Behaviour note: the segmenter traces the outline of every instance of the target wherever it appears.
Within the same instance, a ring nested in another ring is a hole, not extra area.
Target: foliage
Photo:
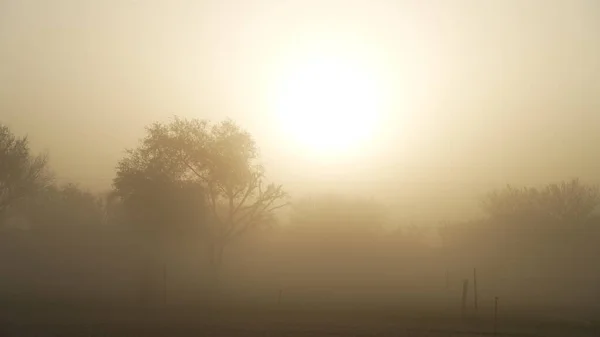
[[[538,190],[534,188],[515,188],[509,185],[503,189],[490,192],[485,198],[482,203],[483,209],[487,212],[490,217],[496,218],[519,217],[535,216],[541,212],[540,205],[540,198]]]
[[[90,192],[82,189],[75,184],[70,183],[60,186],[50,186],[41,193],[38,199],[38,210],[37,212],[38,222],[45,222],[59,225],[87,227],[101,226],[104,218],[103,205],[101,199],[97,196]]]
[[[220,263],[224,246],[232,239],[253,228],[271,222],[273,218],[273,211],[286,205],[281,201],[287,196],[281,186],[272,184],[265,185],[264,171],[258,163],[258,149],[250,134],[229,120],[213,125],[205,120],[175,118],[171,123],[155,123],[147,128],[147,135],[138,149],[130,151],[127,157],[119,164],[117,176],[114,182],[117,192],[126,200],[145,200],[139,204],[139,209],[147,209],[149,205],[160,205],[162,200],[147,200],[143,198],[155,198],[171,186],[187,187],[203,193],[202,201],[208,206],[210,216],[207,221],[206,237],[212,245],[211,254],[211,261],[216,264]]]
[[[548,214],[555,218],[565,221],[570,221],[579,222],[587,219],[598,206],[600,203],[600,191],[597,186],[586,185],[582,183],[576,178],[568,182],[562,182],[558,184],[551,184],[545,187],[542,193],[542,198],[541,203]]]
[[[52,233],[55,237],[58,231],[62,231],[66,234],[80,229],[85,230],[99,228],[105,223],[105,212],[104,205],[101,198],[90,192],[80,188],[76,185],[71,183],[62,185],[50,185],[37,192],[35,196],[23,199],[16,203],[9,213],[14,219],[18,219],[25,222],[30,229],[37,233],[44,232]]]
[[[137,148],[127,151],[127,156],[120,161],[117,168],[117,173],[114,183],[115,190],[107,197],[107,205],[113,210],[118,210],[122,207],[128,222],[156,238],[163,238],[168,234],[184,234],[200,226],[204,218],[204,190],[192,177],[186,174],[186,167],[181,163],[175,160],[168,143],[157,130],[156,125],[147,129],[148,134]]]
[[[497,190],[488,194],[483,201],[483,209],[492,219],[503,219],[537,221],[541,220],[577,223],[587,219],[600,203],[600,193],[597,186],[583,184],[577,179],[565,182],[550,184],[539,190],[535,188],[515,188],[508,186],[502,190]]]
[[[10,207],[22,199],[33,195],[45,187],[50,182],[51,178],[47,165],[47,157],[44,155],[33,156],[30,152],[29,143],[27,137],[18,138],[12,133],[8,127],[0,125],[0,216]]]

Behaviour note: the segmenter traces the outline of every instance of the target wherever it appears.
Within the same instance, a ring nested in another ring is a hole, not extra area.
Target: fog
[[[599,248],[600,161],[596,144],[600,143],[600,3],[592,0],[473,1],[240,1],[26,1],[0,0],[0,257],[0,302],[39,308],[48,303],[64,305],[108,305],[126,308],[206,307],[224,305],[254,308],[401,307],[408,312],[427,310],[449,317],[490,318],[496,297],[511,312],[596,322],[600,292]],[[279,106],[280,87],[313,59],[351,64],[344,80],[330,81],[324,71],[288,97],[308,103],[318,111],[296,113],[295,101]],[[353,70],[369,75],[377,87],[372,97],[344,94],[345,82],[358,82]],[[342,88],[338,102],[330,102],[335,87],[320,101],[307,93],[321,81]],[[467,315],[461,309],[464,280],[469,281]],[[356,132],[373,120],[374,129],[359,141]],[[26,319],[14,309],[0,319]],[[325,141],[342,143],[347,146],[326,150]]]
[[[597,181],[598,164],[593,144],[598,143],[598,50],[599,12],[596,1],[505,1],[498,3],[474,1],[390,2],[355,2],[345,5],[334,1],[323,7],[312,3],[256,1],[248,4],[232,1],[191,3],[183,1],[138,1],[104,2],[63,0],[50,3],[39,1],[2,1],[0,37],[1,61],[0,96],[2,120],[18,132],[30,136],[34,149],[50,149],[52,163],[60,177],[100,191],[109,188],[115,165],[126,147],[131,147],[142,134],[144,125],[176,115],[220,120],[228,115],[247,128],[256,138],[271,174],[293,191],[325,185],[321,176],[348,177],[327,180],[327,184],[342,188],[350,180],[371,195],[380,194],[413,210],[418,206],[403,200],[444,199],[432,221],[442,220],[457,211],[473,213],[473,197],[506,183],[535,184],[575,177]],[[314,39],[328,41],[349,40],[373,52],[389,77],[395,100],[380,133],[380,142],[368,159],[352,165],[316,164],[285,149],[266,103],[272,65],[292,51],[294,46]],[[431,218],[431,211],[421,206],[417,216]],[[442,197],[446,188],[456,191],[457,198]]]

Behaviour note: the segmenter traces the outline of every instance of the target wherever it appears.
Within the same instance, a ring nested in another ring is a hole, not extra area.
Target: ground
[[[233,303],[214,305],[159,306],[152,309],[129,306],[70,305],[55,303],[6,303],[2,306],[0,336],[8,337],[51,336],[79,337],[156,336],[300,336],[312,337],[329,336],[411,336],[492,336],[494,329],[493,309],[482,308],[475,314],[472,309],[465,320],[460,313],[446,308],[369,305],[321,305]],[[571,337],[599,335],[598,325],[591,321],[567,319],[549,315],[538,310],[521,310],[510,313],[504,312],[497,320],[497,336],[566,336]]]

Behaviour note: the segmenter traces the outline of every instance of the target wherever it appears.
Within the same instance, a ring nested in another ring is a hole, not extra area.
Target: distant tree
[[[102,201],[103,207],[103,213],[104,223],[108,226],[120,228],[127,226],[129,220],[127,218],[127,211],[124,205],[123,199],[113,190],[107,192],[101,193],[100,197]]]
[[[412,223],[407,224],[398,226],[392,233],[392,236],[397,240],[402,243],[405,248],[415,248],[422,247],[426,239],[429,230],[426,226],[418,224]]]
[[[108,197],[108,204],[114,207],[121,206],[128,223],[132,225],[148,239],[153,240],[155,244],[164,245],[174,237],[178,239],[189,235],[191,231],[199,230],[205,223],[206,218],[205,197],[205,190],[187,172],[187,167],[176,160],[169,147],[169,143],[154,127],[149,127],[147,136],[143,139],[138,147],[127,151],[127,155],[118,164],[116,176],[113,183],[115,189]]]
[[[55,232],[59,228],[63,228],[67,230],[72,230],[78,228],[85,230],[103,225],[104,215],[102,200],[96,195],[79,187],[77,184],[68,183],[61,185],[52,185],[45,188],[27,203],[24,210],[31,224],[35,230]]]
[[[47,158],[44,154],[35,156],[31,154],[27,137],[17,138],[8,127],[0,124],[0,218],[6,212],[8,208],[14,205],[22,199],[34,195],[49,184],[51,180],[51,176],[47,164]]]
[[[205,189],[195,181],[184,164],[176,160],[175,152],[171,151],[169,139],[165,138],[154,125],[147,128],[147,134],[136,148],[128,150],[126,156],[118,163],[116,175],[113,181],[114,190],[105,197],[105,211],[110,220],[128,226],[138,234],[137,238],[141,240],[138,252],[142,258],[140,274],[140,300],[154,302],[160,300],[163,279],[162,275],[167,264],[170,247],[199,239],[202,229],[206,228],[207,212],[205,200]]]
[[[510,186],[490,192],[483,200],[483,208],[488,217],[479,220],[452,224],[439,229],[448,256],[453,256],[457,265],[493,265],[499,270],[514,275],[525,273],[542,273],[540,275],[550,275],[576,261],[575,256],[589,258],[590,247],[594,245],[598,231],[594,226],[584,226],[594,221],[592,216],[600,201],[600,194],[597,186],[583,183],[578,179],[548,184],[539,188],[517,188]],[[570,261],[563,265],[565,260]]]
[[[179,239],[183,236],[190,235],[190,231],[199,230],[206,219],[204,203],[204,189],[195,182],[187,177],[181,167],[173,164],[170,158],[160,151],[149,148],[145,139],[141,146],[128,152],[128,156],[119,162],[117,173],[114,183],[115,191],[107,197],[107,203],[113,211],[121,209],[127,223],[132,225],[148,239],[161,242],[154,242],[162,245],[174,237]]]
[[[593,211],[597,208],[600,203],[600,191],[597,186],[583,184],[578,178],[567,182],[555,183],[547,185],[542,192],[540,201],[544,210],[551,216],[562,221],[578,223],[589,218]]]
[[[516,220],[529,219],[537,217],[544,213],[540,203],[541,197],[540,193],[537,189],[528,187],[520,188],[516,188],[508,185],[503,189],[499,190],[495,190],[487,194],[482,201],[482,208],[491,218],[507,220],[505,219]]]
[[[483,199],[483,208],[492,219],[531,221],[557,221],[563,223],[578,223],[587,219],[600,203],[600,192],[597,186],[583,184],[577,178],[570,181],[550,184],[539,190],[534,188],[515,188],[508,186],[504,189],[491,192]]]
[[[150,204],[159,209],[163,199],[157,194],[176,182],[202,192],[203,199],[197,201],[200,207],[203,201],[207,206],[209,215],[206,220],[205,237],[208,241],[210,262],[216,267],[220,266],[225,246],[234,238],[253,228],[272,222],[274,211],[286,205],[285,200],[286,194],[280,185],[269,184],[265,186],[265,178],[264,171],[258,162],[258,151],[255,143],[250,134],[229,120],[213,125],[205,120],[176,118],[171,123],[155,123],[147,128],[147,134],[140,147],[129,152],[128,157],[120,162],[114,183],[117,193],[126,200],[131,199],[130,205],[144,213]],[[133,200],[146,200],[138,204]]]

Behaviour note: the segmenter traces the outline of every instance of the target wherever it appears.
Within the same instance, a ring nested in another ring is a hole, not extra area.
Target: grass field
[[[207,305],[163,306],[152,309],[129,306],[70,305],[53,303],[6,303],[2,305],[0,335],[8,337],[17,336],[84,336],[88,337],[147,336],[302,336],[310,337],[335,336],[493,336],[494,326],[493,311],[482,307],[477,314],[471,312],[466,319],[462,319],[460,313],[450,309],[433,307],[347,304],[343,305],[296,304],[292,303],[274,304],[237,303],[232,302]],[[590,321],[567,319],[548,311],[516,309],[511,312],[502,312],[497,321],[497,336],[560,336],[571,337],[600,335],[597,323]]]

